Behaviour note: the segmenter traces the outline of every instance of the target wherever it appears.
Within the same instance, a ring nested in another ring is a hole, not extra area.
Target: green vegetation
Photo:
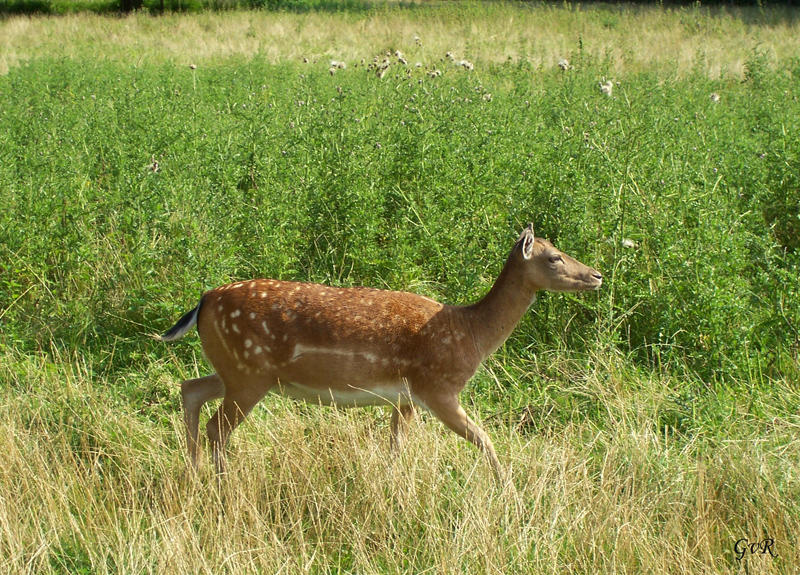
[[[3,409],[0,482],[0,570],[12,572],[423,572],[738,572],[734,541],[774,536],[780,558],[746,557],[750,569],[788,573],[800,558],[793,542],[800,527],[798,351],[800,347],[800,54],[781,56],[764,44],[745,45],[741,70],[695,49],[689,62],[643,60],[598,49],[594,38],[577,33],[564,53],[569,70],[521,48],[510,59],[486,52],[491,39],[466,36],[449,61],[437,47],[458,36],[470,17],[480,30],[497,27],[516,11],[556,23],[571,17],[567,9],[465,4],[452,36],[387,41],[371,31],[345,69],[329,70],[330,52],[308,44],[310,63],[257,50],[205,55],[191,68],[183,57],[156,58],[147,47],[95,58],[85,50],[10,54],[0,85],[0,400]],[[602,271],[607,281],[597,294],[541,295],[507,343],[475,376],[464,401],[495,437],[501,461],[511,466],[515,489],[500,494],[476,451],[434,424],[413,428],[409,448],[392,465],[386,423],[379,409],[340,413],[272,398],[233,436],[231,474],[219,488],[205,470],[198,479],[185,475],[178,380],[208,371],[195,336],[169,347],[146,337],[166,329],[208,288],[239,278],[275,277],[416,291],[453,304],[470,302],[487,292],[518,232],[529,222],[559,247]],[[709,46],[729,31],[712,12],[594,8],[582,26],[664,19],[709,36]],[[414,30],[452,7],[381,8],[380,17],[412,19],[397,29]],[[357,28],[378,17],[368,11],[306,17]],[[215,38],[226,16],[171,16]],[[382,79],[367,65],[398,48],[406,54],[407,67],[394,56]],[[599,90],[603,79],[614,78],[611,97]],[[302,36],[303,14],[289,20]],[[158,27],[137,17],[124,24]]]

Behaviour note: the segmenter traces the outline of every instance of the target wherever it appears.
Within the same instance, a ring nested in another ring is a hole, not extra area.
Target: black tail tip
[[[159,341],[166,342],[177,340],[184,336],[197,322],[197,317],[201,304],[198,304],[196,307],[182,316],[175,325],[162,335],[156,337]]]

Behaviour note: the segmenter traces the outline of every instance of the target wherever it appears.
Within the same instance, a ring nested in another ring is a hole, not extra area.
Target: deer
[[[362,287],[334,287],[322,284],[264,279],[232,282],[204,293],[196,307],[182,316],[172,328],[156,338],[166,342],[180,339],[196,324],[204,354],[216,373],[182,382],[181,391],[189,464],[197,470],[200,409],[206,402],[222,398],[222,402],[205,427],[218,477],[225,472],[225,447],[232,432],[269,391],[310,403],[348,407],[387,405],[392,408],[390,445],[393,451],[401,448],[417,407],[427,410],[448,428],[483,451],[497,482],[504,482],[504,473],[489,435],[467,415],[458,396],[483,361],[503,344],[534,300],[538,291],[575,292],[599,289],[603,275],[534,235],[532,223],[521,232],[492,288],[477,302],[467,306],[446,305],[419,294]]]

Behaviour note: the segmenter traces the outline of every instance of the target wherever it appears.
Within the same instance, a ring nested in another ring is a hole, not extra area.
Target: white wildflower
[[[604,81],[600,83],[600,88],[603,93],[607,96],[610,97],[612,96],[613,88],[613,82],[610,80],[606,81]]]
[[[717,93],[716,92],[712,92],[710,95],[710,100],[715,103],[720,101],[720,95]]]
[[[460,66],[469,71],[473,70],[474,69],[474,65],[470,62],[466,60],[462,60],[457,64]]]
[[[638,248],[638,243],[635,241],[631,239],[627,238],[623,238],[622,242],[621,243],[622,247],[628,249],[634,249]]]
[[[561,70],[565,71],[571,68],[568,60],[565,58],[563,58],[558,61],[558,65]]]

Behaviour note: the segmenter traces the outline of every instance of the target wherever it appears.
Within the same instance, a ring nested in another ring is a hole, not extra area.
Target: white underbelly
[[[311,403],[326,405],[335,405],[343,407],[360,407],[374,405],[389,405],[399,406],[411,403],[410,393],[406,385],[401,383],[395,384],[391,383],[366,387],[349,386],[345,388],[318,388],[295,383],[281,381],[277,386],[273,387],[271,391],[291,398]]]

